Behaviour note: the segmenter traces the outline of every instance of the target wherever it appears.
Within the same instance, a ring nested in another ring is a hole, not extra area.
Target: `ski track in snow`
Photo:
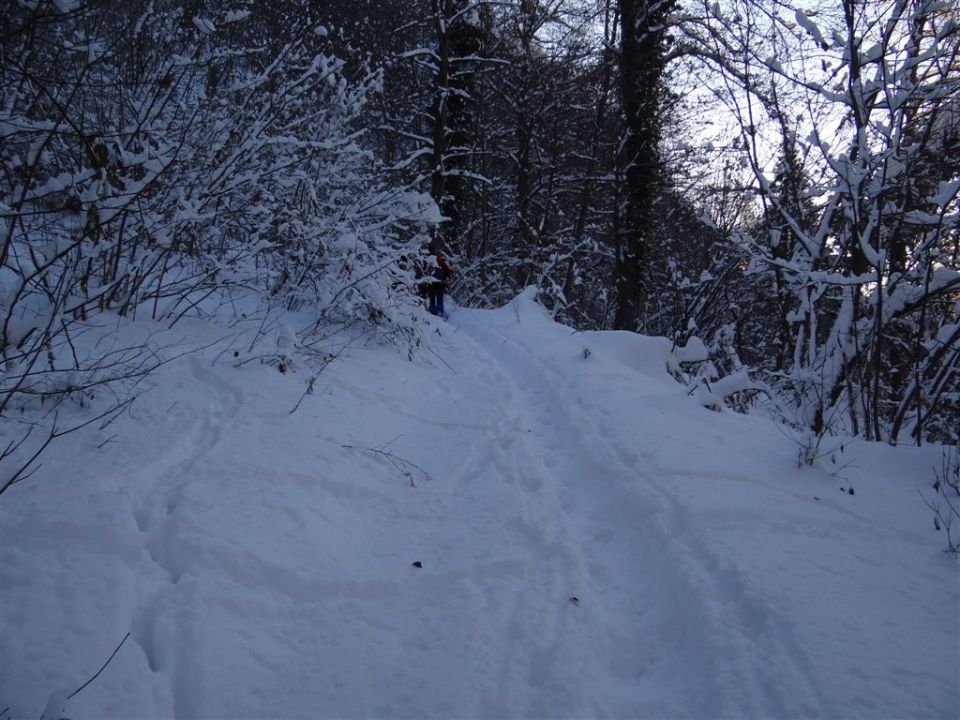
[[[649,704],[648,696],[664,678],[658,676],[652,689],[645,687],[644,675],[661,663],[688,681],[678,694],[689,702],[680,712],[693,718],[742,713],[751,716],[780,716],[810,713],[817,706],[817,691],[808,673],[808,661],[776,619],[767,617],[767,607],[752,602],[736,569],[726,569],[704,546],[683,547],[685,517],[681,505],[642,480],[656,468],[656,456],[642,447],[628,447],[616,432],[615,421],[593,408],[583,408],[565,387],[570,381],[545,365],[523,345],[522,333],[499,334],[486,323],[468,324],[479,358],[492,346],[510,348],[497,356],[505,363],[498,384],[512,388],[515,407],[529,412],[527,433],[516,433],[527,445],[523,454],[541,465],[536,472],[545,480],[532,483],[531,490],[538,493],[545,483],[561,500],[555,516],[569,522],[567,545],[582,549],[575,560],[584,613],[595,612],[599,621],[590,630],[599,642],[599,661],[622,683],[620,699],[609,706],[576,708],[572,715],[636,716],[677,715],[678,706]],[[756,656],[784,658],[789,667],[777,666],[774,673],[757,675]],[[712,597],[735,611],[716,618],[697,598]],[[655,657],[666,646],[659,638],[691,639],[672,649],[672,657]],[[791,677],[791,698],[779,692],[785,674]],[[582,437],[606,439],[602,446],[587,447]],[[729,694],[731,705],[718,707],[716,698]],[[589,696],[588,688],[581,688],[574,696]],[[538,708],[530,708],[529,716],[543,716]],[[617,619],[604,628],[603,617]],[[797,686],[808,689],[797,698]],[[712,648],[704,653],[702,641]]]
[[[223,433],[231,428],[231,418],[235,417],[243,401],[240,391],[222,378],[220,373],[209,368],[200,357],[191,354],[186,361],[194,381],[211,388],[214,405],[197,407],[188,427],[181,427],[177,445],[157,464],[147,469],[146,476],[157,478],[134,511],[135,521],[144,538],[144,545],[150,559],[167,577],[152,589],[144,583],[142,600],[132,619],[132,637],[140,644],[152,672],[171,671],[172,675],[173,716],[177,718],[199,717],[195,704],[202,694],[202,668],[195,658],[192,645],[198,620],[193,610],[189,589],[178,588],[184,572],[189,566],[189,550],[181,542],[178,509],[189,484],[198,481],[195,467],[217,447]]]
[[[75,664],[53,663],[60,685],[75,687],[78,673],[102,656],[92,642],[104,628],[130,629],[135,645],[69,707],[71,717],[573,717],[770,718],[895,714],[913,706],[932,717],[949,705],[943,683],[898,667],[904,685],[927,682],[919,705],[908,694],[894,695],[900,705],[870,704],[877,679],[859,667],[861,646],[836,663],[837,679],[824,675],[819,636],[837,630],[830,612],[813,635],[746,570],[757,557],[729,557],[741,534],[722,545],[700,525],[711,518],[750,536],[750,522],[780,523],[793,534],[797,517],[734,504],[723,494],[736,487],[782,496],[803,510],[811,501],[809,489],[790,482],[771,487],[715,450],[734,438],[714,430],[713,415],[697,407],[664,377],[660,361],[648,363],[660,375],[646,376],[640,356],[654,346],[616,338],[615,351],[577,361],[568,330],[521,314],[456,310],[434,348],[416,363],[362,353],[321,373],[316,393],[291,415],[302,386],[266,368],[244,374],[199,354],[184,358],[169,395],[129,419],[138,436],[132,449],[79,464],[111,468],[94,507],[101,518],[118,516],[101,538],[77,549],[99,559],[97,543],[118,545],[117,557],[83,593],[63,592],[60,573],[83,576],[84,566],[72,556],[45,576],[44,612],[84,617],[84,628],[61,638]],[[17,527],[44,552],[66,523],[55,513],[24,519]],[[34,692],[13,715],[26,715],[53,690],[38,653],[30,653]],[[865,529],[874,523],[869,510],[838,506],[830,511]],[[834,577],[845,566],[802,553],[823,579]],[[780,472],[779,449],[753,459],[757,466]],[[767,569],[802,583],[808,570],[777,569],[776,554]],[[918,533],[895,528],[882,530],[917,546],[924,542]],[[856,701],[839,698],[837,685],[856,684]],[[12,578],[27,577],[16,551]],[[893,588],[911,608],[917,593]],[[852,620],[842,630],[854,638],[861,628]],[[58,491],[73,502],[76,494],[67,482]]]

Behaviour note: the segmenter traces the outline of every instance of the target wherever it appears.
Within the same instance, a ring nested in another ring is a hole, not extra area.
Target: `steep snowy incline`
[[[51,454],[40,476],[2,498],[0,708],[9,705],[13,717],[39,717],[51,693],[79,688],[129,630],[131,637],[101,676],[66,705],[70,718],[413,717],[955,717],[960,702],[956,562],[942,553],[916,489],[928,483],[935,451],[848,444],[836,466],[798,470],[793,442],[767,420],[704,410],[665,372],[669,344],[625,333],[576,333],[552,322],[527,293],[498,311],[455,310],[448,324],[428,319],[429,346],[412,362],[392,349],[356,347],[326,370],[295,412],[306,377],[250,363],[235,369],[218,349],[184,358],[161,372],[130,414],[97,437],[68,437]],[[210,332],[198,324],[190,329],[198,343]]]

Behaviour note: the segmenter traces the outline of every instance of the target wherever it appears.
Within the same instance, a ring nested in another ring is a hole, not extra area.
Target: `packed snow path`
[[[239,368],[195,354],[168,371],[120,427],[107,428],[103,449],[72,439],[50,460],[60,472],[8,495],[4,509],[2,699],[18,715],[37,717],[51,692],[74,689],[92,674],[127,630],[132,637],[101,677],[68,705],[73,717],[952,717],[958,709],[956,564],[940,553],[916,494],[929,452],[857,445],[844,451],[842,471],[795,469],[796,447],[767,420],[706,411],[665,373],[669,344],[624,333],[577,333],[549,321],[528,295],[497,312],[456,310],[413,363],[389,349],[361,349],[328,367],[295,413],[304,378],[250,365]]]

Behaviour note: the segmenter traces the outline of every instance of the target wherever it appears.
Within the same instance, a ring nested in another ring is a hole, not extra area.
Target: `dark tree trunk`
[[[669,13],[676,7],[676,0],[619,0],[622,28],[620,66],[620,93],[625,122],[625,136],[621,145],[620,162],[625,183],[621,228],[615,240],[617,305],[614,320],[614,329],[636,330],[644,297],[644,269],[647,252],[655,234],[653,208],[663,184],[663,172],[659,149],[662,127],[665,92],[663,81],[667,44],[666,23]]]
[[[449,205],[446,201],[446,177],[445,170],[447,135],[447,124],[449,93],[450,59],[450,39],[448,20],[451,3],[447,0],[433,0],[433,10],[437,39],[437,73],[434,98],[432,138],[433,146],[431,182],[431,195],[439,208],[445,215]],[[438,231],[434,236],[432,252],[439,252],[440,239]]]
[[[437,74],[433,118],[433,163],[431,181],[431,195],[448,221],[441,226],[439,233],[434,236],[433,251],[437,252],[458,246],[462,227],[461,217],[468,185],[456,171],[469,168],[468,158],[474,144],[472,135],[472,97],[474,74],[472,67],[480,50],[482,30],[470,21],[463,11],[470,6],[465,0],[432,0],[437,40]]]

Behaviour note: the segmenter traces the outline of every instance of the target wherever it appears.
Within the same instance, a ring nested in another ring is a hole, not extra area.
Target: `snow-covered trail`
[[[757,418],[711,413],[697,407],[664,373],[665,341],[620,333],[575,333],[546,320],[531,298],[519,297],[511,312],[466,314],[461,326],[495,356],[540,432],[532,454],[543,458],[568,520],[588,571],[584,584],[612,633],[593,626],[591,634],[602,639],[592,668],[614,667],[600,696],[623,701],[605,705],[600,714],[681,717],[933,717],[960,712],[960,609],[956,569],[948,559],[925,554],[920,522],[911,526],[903,513],[922,478],[922,452],[856,444],[835,455],[841,459],[825,471],[795,468],[796,448],[776,426]],[[931,612],[940,622],[917,622],[922,612]],[[843,493],[856,485],[859,496]]]
[[[128,630],[131,638],[105,673],[70,703],[67,716],[132,718],[351,717],[952,717],[958,705],[957,589],[915,503],[916,482],[903,482],[933,457],[923,452],[858,445],[846,451],[842,471],[796,470],[793,445],[767,420],[706,411],[666,374],[667,342],[623,333],[579,333],[552,323],[527,293],[497,312],[455,309],[414,363],[390,348],[358,348],[327,368],[295,413],[305,378],[254,364],[233,368],[219,352],[188,356],[158,375],[156,388],[102,438],[69,438],[50,458],[46,478],[3,499],[0,701],[17,717],[37,717],[51,692],[78,688]]]
[[[536,325],[538,310],[527,305],[523,317],[500,314],[499,322],[484,314],[461,314],[460,327],[475,343],[473,356],[491,361],[501,369],[496,384],[505,391],[526,432],[516,432],[518,446],[503,465],[528,467],[535,504],[556,498],[547,511],[562,528],[564,559],[579,600],[577,618],[588,630],[580,636],[567,635],[561,657],[579,656],[585,659],[566,686],[590,705],[570,709],[573,716],[640,717],[784,717],[816,713],[818,692],[808,673],[809,662],[780,624],[751,608],[741,580],[729,575],[700,547],[684,543],[685,511],[675,498],[649,482],[659,469],[664,451],[661,435],[678,430],[671,424],[657,432],[638,432],[632,428],[639,407],[662,408],[664,397],[678,390],[665,384],[662,368],[633,399],[636,404],[594,402],[594,373],[589,358],[576,358],[568,330],[556,326],[552,349],[542,327],[529,334],[522,321]],[[535,716],[565,715],[568,700]],[[715,612],[724,603],[740,605],[735,615]],[[775,671],[765,661],[776,657]]]

